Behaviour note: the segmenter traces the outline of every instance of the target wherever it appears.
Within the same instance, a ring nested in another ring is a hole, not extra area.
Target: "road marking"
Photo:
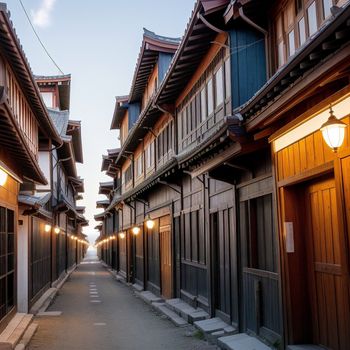
[[[90,295],[90,298],[98,298],[100,296],[98,295]]]
[[[93,294],[98,294],[98,292],[96,291],[91,291],[88,293]]]
[[[90,300],[91,303],[99,303],[102,301],[98,300]]]
[[[104,326],[107,324],[105,323],[102,322],[98,323],[94,323],[95,326]]]

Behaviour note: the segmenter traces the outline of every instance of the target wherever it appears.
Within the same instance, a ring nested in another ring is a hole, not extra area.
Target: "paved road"
[[[118,350],[134,350],[138,349],[151,350],[165,349],[170,350],[204,350],[215,349],[203,341],[188,335],[189,330],[185,328],[177,328],[172,323],[153,312],[151,308],[133,294],[129,288],[118,282],[109,274],[97,260],[94,252],[90,252],[84,261],[71,276],[59,293],[55,301],[47,311],[62,311],[62,316],[52,316],[38,317],[34,320],[40,325],[29,346],[30,350]]]

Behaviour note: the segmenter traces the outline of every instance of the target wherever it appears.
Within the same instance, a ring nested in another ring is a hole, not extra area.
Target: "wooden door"
[[[342,258],[341,233],[338,216],[335,182],[333,178],[327,178],[312,183],[306,187],[306,204],[308,231],[306,234],[307,244],[308,279],[311,309],[312,329],[314,343],[333,350],[343,350],[348,349],[349,326],[346,321],[348,317],[347,314],[349,299],[349,293],[347,289],[347,277]]]
[[[215,315],[221,318],[227,322],[230,322],[231,314],[231,303],[232,299],[231,284],[231,244],[232,234],[231,229],[233,226],[232,220],[233,209],[231,208],[210,214],[213,257],[212,259],[213,265],[213,273],[214,281],[213,286]]]
[[[173,294],[173,288],[172,265],[172,253],[171,232],[171,228],[169,223],[170,221],[170,217],[165,217],[160,219],[160,224],[161,224],[159,232],[160,234],[160,254],[161,260],[160,258],[161,280],[161,293],[164,298],[168,299],[172,298]]]

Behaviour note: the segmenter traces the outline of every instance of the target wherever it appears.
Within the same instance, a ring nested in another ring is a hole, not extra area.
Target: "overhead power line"
[[[44,44],[40,38],[33,24],[23,3],[22,0],[19,0],[21,6],[25,14],[32,29],[40,44],[44,50],[47,55],[53,63],[57,68],[59,72],[63,75],[64,74],[63,72],[50,54],[46,48]]]

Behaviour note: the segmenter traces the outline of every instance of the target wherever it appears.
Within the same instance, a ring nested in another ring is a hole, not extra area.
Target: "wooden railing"
[[[37,159],[38,157],[38,123],[25,97],[16,80],[16,79],[9,66],[7,64],[6,69],[6,77],[7,87],[8,101],[11,108],[16,121],[18,124],[22,132],[25,139],[26,143],[34,157]]]

